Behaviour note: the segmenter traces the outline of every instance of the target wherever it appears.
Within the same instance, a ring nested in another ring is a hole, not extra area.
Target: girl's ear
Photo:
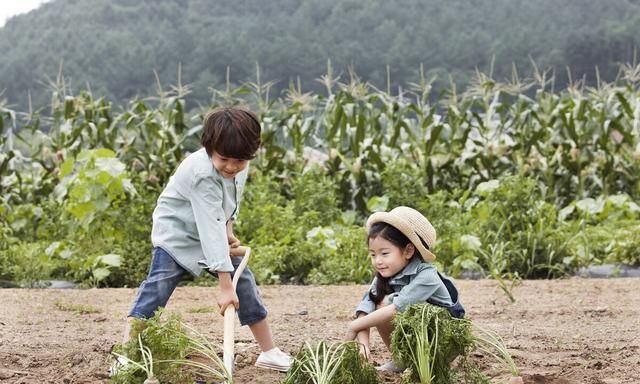
[[[403,257],[408,260],[412,258],[416,250],[414,245],[412,243],[408,243],[403,252]]]

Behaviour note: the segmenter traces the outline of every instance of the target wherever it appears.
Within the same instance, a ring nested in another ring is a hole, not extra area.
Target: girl
[[[369,357],[369,329],[375,326],[387,348],[391,350],[390,338],[393,327],[391,322],[394,315],[403,311],[408,305],[425,302],[447,308],[453,317],[460,318],[464,317],[464,310],[458,299],[458,292],[452,282],[440,274],[432,263],[436,256],[430,252],[436,242],[436,231],[428,220],[417,210],[407,207],[399,206],[388,212],[377,212],[370,216],[367,222],[369,251],[376,274],[370,288],[356,308],[356,319],[349,324],[347,339],[351,340],[356,339],[362,346],[364,355]],[[379,370],[401,370],[391,361],[379,367]]]

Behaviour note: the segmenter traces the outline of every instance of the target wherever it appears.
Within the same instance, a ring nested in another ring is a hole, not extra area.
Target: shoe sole
[[[282,372],[287,372],[289,368],[289,366],[285,366],[260,362],[256,362],[255,365],[256,367],[269,369],[276,370]]]

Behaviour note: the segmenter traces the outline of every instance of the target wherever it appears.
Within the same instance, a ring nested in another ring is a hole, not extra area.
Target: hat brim
[[[377,212],[372,214],[367,221],[366,225],[367,231],[374,224],[378,222],[383,222],[392,225],[406,236],[416,248],[425,262],[435,262],[436,256],[425,247],[419,237],[411,227],[409,223],[398,216],[385,212]]]

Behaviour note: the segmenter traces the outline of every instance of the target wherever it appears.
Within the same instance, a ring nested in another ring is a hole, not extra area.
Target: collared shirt
[[[248,173],[248,167],[233,178],[225,179],[214,167],[211,159],[203,148],[190,155],[181,163],[158,199],[153,215],[152,240],[154,247],[160,247],[170,254],[175,261],[196,277],[201,273],[203,266],[207,266],[211,271],[224,272],[232,272],[233,268],[229,255],[226,224],[229,219],[235,219],[240,199]]]
[[[449,306],[453,305],[452,298],[442,280],[438,275],[437,268],[433,264],[425,262],[418,258],[414,258],[402,271],[390,278],[389,285],[393,293],[389,294],[387,298],[389,303],[394,303],[398,311],[402,312],[409,305],[419,303],[423,303],[428,300],[443,306]],[[377,277],[375,277],[370,288],[356,308],[356,313],[361,312],[368,314],[374,311],[376,305],[369,297],[369,291],[375,288],[377,281]]]

